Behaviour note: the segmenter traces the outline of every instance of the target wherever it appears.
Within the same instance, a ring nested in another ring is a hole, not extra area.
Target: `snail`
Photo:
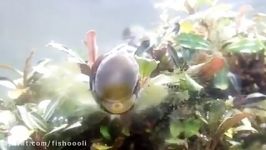
[[[136,61],[133,53],[130,52],[135,48],[128,45],[123,44],[98,57],[94,55],[97,55],[96,36],[94,31],[89,31],[86,36],[86,40],[89,53],[89,64],[91,68],[90,75],[90,87],[98,103],[108,112],[114,114],[120,114],[124,113],[128,111],[133,107],[134,103],[137,93],[138,89],[139,73],[139,67]]]

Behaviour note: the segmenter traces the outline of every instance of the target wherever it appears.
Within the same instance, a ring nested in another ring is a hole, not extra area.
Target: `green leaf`
[[[187,86],[188,89],[186,90],[197,91],[201,91],[203,88],[203,86],[202,86],[193,79],[187,74],[185,72],[184,77],[184,79],[183,84],[184,82],[183,87],[184,85],[186,89]]]
[[[183,47],[194,50],[209,50],[210,46],[209,47],[209,42],[202,37],[198,35],[191,33],[182,33],[176,38],[178,39],[176,39],[179,44]]]
[[[192,118],[189,118],[183,121],[177,120],[172,120],[170,124],[170,133],[172,138],[176,138],[177,137],[182,133],[184,133],[185,137],[188,138],[190,137],[198,134],[202,124],[201,120]]]
[[[105,138],[103,139],[111,140],[111,136],[109,132],[109,130],[107,126],[102,126],[100,127],[100,131],[101,135]]]
[[[225,49],[226,51],[236,53],[256,53],[260,51],[265,49],[265,47],[263,43],[262,42],[262,41],[256,39],[242,38],[236,38],[228,42],[232,43],[225,47]]]
[[[227,75],[228,72],[224,69],[220,71],[216,74],[216,75],[214,79],[214,87],[220,89],[220,90],[224,90],[228,89],[229,85],[229,81]]]
[[[137,61],[139,65],[139,71],[142,78],[149,77],[151,74],[153,70],[155,70],[159,62],[160,61],[153,60],[155,59],[150,59],[137,56],[135,56]]]
[[[199,130],[201,127],[202,123],[201,121],[197,119],[190,118],[186,120],[185,119],[184,125],[184,129],[185,135],[188,139],[190,137],[198,134]]]
[[[178,120],[173,120],[175,121],[171,121],[170,126],[170,132],[172,137],[175,138],[179,136],[184,130],[184,127],[182,122]]]

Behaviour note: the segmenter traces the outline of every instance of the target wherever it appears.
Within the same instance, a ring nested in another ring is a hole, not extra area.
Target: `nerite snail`
[[[95,33],[91,30],[87,35],[87,46],[89,51],[90,57],[89,59],[94,60],[91,64],[90,83],[91,89],[93,92],[98,103],[107,111],[114,114],[120,114],[130,110],[133,106],[136,95],[139,77],[139,67],[135,59],[133,54],[129,53],[131,47],[129,46],[123,45],[114,49],[107,53],[97,58],[96,53],[96,46]]]

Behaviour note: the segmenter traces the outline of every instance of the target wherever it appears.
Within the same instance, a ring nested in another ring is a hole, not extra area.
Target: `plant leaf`
[[[243,125],[239,126],[233,130],[236,132],[241,131],[245,131],[258,132],[255,128],[253,128],[249,119],[247,118],[246,118],[242,119],[242,121]]]
[[[41,116],[40,116],[36,113],[26,111],[28,110],[24,107],[26,106],[17,106],[17,108],[21,117],[21,118],[27,127],[30,127],[28,128],[35,130],[33,129],[38,129],[44,132],[46,132],[48,128],[47,125],[47,124]]]
[[[54,128],[49,132],[45,135],[48,135],[61,131],[67,127],[69,125],[67,124],[63,124],[59,126]]]
[[[182,33],[176,38],[178,39],[176,39],[179,44],[183,47],[194,50],[209,50],[209,42],[202,37],[198,35],[191,33]]]
[[[217,129],[216,133],[217,137],[219,137],[226,131],[230,128],[239,123],[240,123],[241,120],[250,116],[250,114],[246,113],[239,113],[237,114],[236,114],[231,117],[225,118],[222,122]]]
[[[214,79],[214,84],[215,88],[217,88],[221,90],[225,90],[228,89],[229,85],[229,83],[227,75],[227,71],[224,69],[223,69],[217,73]]]
[[[189,138],[190,137],[198,134],[199,130],[200,129],[202,124],[201,125],[201,121],[197,119],[190,118],[186,120],[185,120],[184,124],[184,128],[185,136]]]
[[[142,78],[149,77],[151,74],[153,70],[155,70],[159,62],[153,59],[143,58],[144,57],[135,56],[136,59],[139,65],[139,71]]]
[[[36,126],[34,127],[44,132],[47,132],[48,128],[48,124],[47,123],[39,114],[32,112],[30,113],[29,114],[29,119],[31,119],[31,122]]]
[[[0,77],[0,85],[1,85],[7,88],[12,89],[16,89],[16,84],[11,80],[5,77]]]
[[[184,76],[184,80],[185,86],[189,89],[187,90],[197,91],[201,91],[203,88],[203,86],[202,86],[193,79],[187,74],[185,72]]]
[[[23,72],[9,65],[4,64],[0,64],[0,68],[10,70],[14,72],[20,76],[23,76]]]
[[[54,48],[60,51],[64,52],[73,58],[74,58],[74,60],[78,62],[79,63],[80,63],[84,64],[85,62],[77,53],[70,49],[66,47],[62,44],[58,43],[51,41],[53,42],[48,43],[47,46],[50,47]]]
[[[83,126],[82,125],[80,121],[78,121],[66,127],[64,130],[65,131],[75,128]]]
[[[256,53],[264,49],[265,49],[265,47],[263,43],[262,42],[262,41],[255,39],[241,38],[238,38],[231,40],[229,45],[225,47],[225,50],[229,52],[238,53]]]
[[[103,137],[108,140],[111,140],[111,136],[109,132],[109,130],[107,126],[101,126],[100,128],[100,132]]]
[[[170,131],[171,135],[173,138],[177,138],[184,130],[184,128],[183,123],[178,120],[173,120],[175,121],[171,121],[170,126]]]
[[[183,33],[189,33],[193,31],[193,24],[191,22],[187,21],[184,21],[180,23],[180,31]]]
[[[45,109],[43,116],[42,116],[44,120],[48,121],[52,116],[57,108],[60,102],[60,99],[56,99],[58,100],[53,101],[48,104],[47,109]]]
[[[183,139],[173,138],[169,138],[171,139],[166,139],[165,142],[169,144],[182,145],[187,145],[187,140]]]
[[[23,83],[24,87],[26,87],[28,83],[27,82],[29,73],[30,73],[32,66],[32,58],[34,54],[34,51],[31,51],[30,55],[28,56],[25,62],[25,64],[23,72]]]
[[[108,150],[112,148],[111,146],[108,146],[104,144],[98,143],[93,143],[91,147],[91,150]]]
[[[216,130],[217,126],[218,126],[221,119],[222,119],[222,115],[223,117],[225,110],[226,112],[226,107],[224,101],[220,100],[214,100],[210,102],[209,106],[210,110],[209,111],[209,115],[208,120],[210,128],[213,129],[212,131]]]

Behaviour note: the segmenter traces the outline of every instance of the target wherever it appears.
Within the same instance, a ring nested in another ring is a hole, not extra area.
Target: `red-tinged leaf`
[[[215,54],[214,54],[212,59],[204,65],[200,71],[201,76],[205,79],[207,79],[207,80],[211,78],[217,73],[222,70],[225,64],[225,61],[221,53],[217,53]]]
[[[97,58],[98,49],[96,39],[96,32],[92,30],[91,30],[87,32],[85,38],[85,43],[87,47],[88,51],[88,62],[89,66],[92,66],[96,60]]]

